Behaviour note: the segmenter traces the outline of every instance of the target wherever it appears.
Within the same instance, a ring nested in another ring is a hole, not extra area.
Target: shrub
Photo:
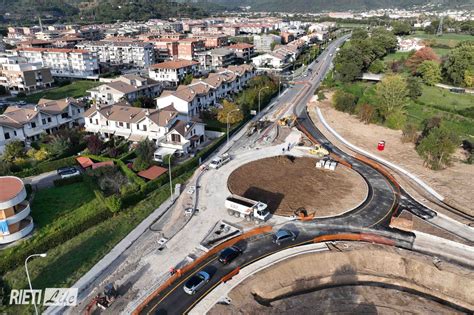
[[[406,120],[406,116],[405,113],[398,111],[391,113],[386,117],[386,119],[385,123],[388,128],[395,129],[402,129],[405,125]]]
[[[374,116],[375,110],[375,109],[372,105],[368,104],[363,104],[359,106],[358,114],[359,120],[367,124],[371,122],[372,122]]]
[[[337,110],[349,113],[353,113],[355,109],[356,99],[356,98],[353,94],[347,93],[341,90],[337,90],[334,94],[333,97],[333,102],[334,106]]]
[[[106,198],[105,199],[105,203],[109,210],[114,213],[119,211],[122,207],[122,201],[117,195],[113,195]]]
[[[417,128],[414,124],[410,123],[406,124],[405,125],[402,132],[402,142],[406,143],[410,142],[412,143],[416,143],[418,137],[418,133]]]
[[[36,166],[19,172],[13,173],[14,176],[21,177],[25,177],[32,176],[47,172],[53,171],[61,167],[64,167],[74,165],[76,162],[75,157],[67,157],[62,159],[42,162],[37,164]]]
[[[419,154],[424,160],[426,166],[431,169],[436,170],[443,169],[450,165],[452,155],[455,151],[458,144],[458,140],[457,135],[447,128],[442,125],[439,127],[435,127],[430,130],[428,135],[421,140],[416,149]]]

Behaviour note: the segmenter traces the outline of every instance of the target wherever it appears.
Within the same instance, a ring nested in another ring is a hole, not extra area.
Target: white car
[[[63,179],[71,177],[80,175],[80,171],[73,167],[72,167],[70,168],[69,168],[58,171],[58,175]]]
[[[184,286],[184,290],[187,294],[192,295],[193,295],[201,288],[207,283],[208,283],[210,279],[210,275],[206,272],[204,271],[200,271],[194,275],[187,280]]]

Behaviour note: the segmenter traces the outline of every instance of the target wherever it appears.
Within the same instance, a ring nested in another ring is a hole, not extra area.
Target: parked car
[[[281,243],[285,242],[290,240],[293,241],[296,239],[296,234],[293,232],[289,230],[283,229],[279,229],[273,236],[273,242],[277,244],[277,245],[281,245]]]
[[[208,283],[211,277],[210,276],[207,272],[203,271],[200,271],[194,275],[187,280],[184,286],[184,290],[187,294],[192,295],[194,294],[207,283]]]
[[[57,170],[57,173],[62,179],[75,176],[80,175],[80,172],[74,167],[65,167]]]
[[[221,251],[221,252],[218,259],[223,265],[228,264],[234,260],[236,258],[243,252],[239,247],[235,246],[231,246]]]

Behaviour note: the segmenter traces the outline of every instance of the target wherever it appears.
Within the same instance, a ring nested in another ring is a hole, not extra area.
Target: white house
[[[279,71],[283,71],[290,67],[292,60],[291,55],[287,53],[282,53],[274,52],[272,53],[268,53],[257,56],[252,59],[252,63],[256,66],[257,70],[265,70],[272,71],[270,70]]]
[[[168,61],[152,65],[149,70],[149,77],[154,80],[163,83],[164,86],[171,87],[175,87],[179,85],[179,82],[183,80],[187,74],[197,75],[199,72],[199,62],[191,60],[176,60],[172,61]]]
[[[72,98],[66,98],[59,100],[40,99],[37,105],[29,105],[20,107],[16,106],[9,106],[0,117],[0,152],[3,152],[5,144],[13,140],[19,140],[24,142],[28,146],[31,141],[38,140],[42,133],[51,134],[63,127],[70,127],[84,124],[84,116],[85,104],[79,102]]]
[[[133,102],[139,98],[142,97],[154,98],[161,94],[162,88],[161,84],[151,79],[135,75],[127,74],[129,75],[123,75],[109,82],[91,89],[87,91],[96,102],[102,104],[114,104],[122,100],[126,100],[129,102]]]

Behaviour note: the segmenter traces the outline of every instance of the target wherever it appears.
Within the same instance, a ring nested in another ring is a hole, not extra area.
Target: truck
[[[219,168],[231,160],[230,154],[226,153],[221,156],[216,157],[210,162],[209,167],[214,169],[218,169]]]
[[[233,194],[225,199],[225,206],[228,210],[229,214],[234,216],[243,218],[247,221],[253,220],[257,224],[265,221],[269,218],[270,214],[267,208],[267,204],[262,202],[253,200]]]

